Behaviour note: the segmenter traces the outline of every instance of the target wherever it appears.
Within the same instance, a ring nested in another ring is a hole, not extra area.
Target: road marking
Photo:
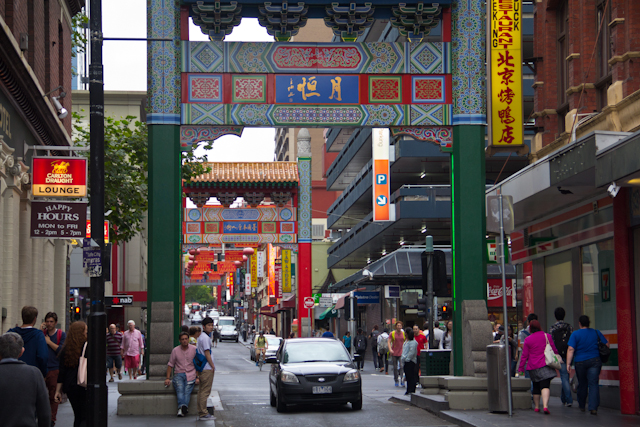
[[[214,410],[215,411],[220,411],[224,410],[218,391],[212,390],[211,394],[209,395],[209,399],[211,399],[213,404]]]

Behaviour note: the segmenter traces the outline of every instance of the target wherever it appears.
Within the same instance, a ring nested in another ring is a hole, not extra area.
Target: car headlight
[[[351,370],[346,373],[344,377],[343,382],[355,382],[359,380],[360,379],[360,375],[358,371],[356,370]]]
[[[282,382],[287,383],[299,383],[299,381],[297,377],[293,373],[286,371],[282,371],[280,377]]]

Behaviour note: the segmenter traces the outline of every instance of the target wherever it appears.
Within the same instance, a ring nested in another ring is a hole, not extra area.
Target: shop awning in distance
[[[421,286],[422,271],[421,254],[425,250],[425,246],[416,245],[403,247],[373,262],[356,273],[329,287],[331,292],[348,290],[344,288],[368,286],[374,287],[391,284],[397,284],[409,288],[416,288]],[[451,279],[452,271],[452,254],[450,248],[434,248],[445,252],[447,276]],[[487,264],[487,278],[501,278],[500,265]],[[515,266],[507,263],[505,270],[507,279],[516,278]]]
[[[324,312],[320,314],[319,319],[320,320],[337,317],[338,311],[335,305],[332,306],[327,308]]]

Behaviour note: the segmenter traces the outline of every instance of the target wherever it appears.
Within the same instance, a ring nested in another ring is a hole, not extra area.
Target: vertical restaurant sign
[[[268,282],[269,280],[268,293],[269,297],[276,297],[275,280],[275,268],[276,248],[272,245],[268,243]]]
[[[390,221],[390,216],[389,206],[390,198],[389,171],[389,128],[374,128],[372,131],[372,147],[373,169],[373,221]]]
[[[490,32],[489,33],[490,58],[488,62],[490,69],[489,73],[491,90],[490,105],[491,110],[489,123],[491,131],[489,145],[505,147],[523,146],[523,105],[522,82],[522,45],[521,41],[522,19],[522,9],[521,0],[490,0],[488,4],[489,10],[488,15]]]
[[[235,295],[234,294],[234,273],[227,273],[227,289],[228,289],[231,296]]]
[[[277,298],[282,298],[283,296],[282,281],[282,268],[281,264],[276,264],[275,267],[275,284],[276,292],[275,294]]]
[[[257,254],[257,277],[260,278],[264,278],[264,274],[265,256],[265,251],[258,251]]]
[[[291,250],[281,250],[282,258],[282,264],[281,262],[282,270],[282,289],[283,293],[288,293],[292,292],[291,287]]]
[[[251,280],[252,276],[250,273],[246,273],[245,276],[245,295],[251,295]]]
[[[57,197],[73,197],[78,198],[87,196],[87,159],[76,157],[33,157],[32,162],[32,169],[33,173],[32,182],[32,193],[34,196]]]
[[[104,242],[105,244],[109,243],[109,221],[105,219],[104,224]],[[86,220],[86,228],[85,237],[87,238],[91,238],[91,222],[90,220]]]
[[[257,254],[254,252],[255,253],[250,256],[250,279],[251,277],[250,286],[252,288],[257,288],[257,279],[258,275],[257,273],[258,269],[257,264],[258,266],[257,259]]]

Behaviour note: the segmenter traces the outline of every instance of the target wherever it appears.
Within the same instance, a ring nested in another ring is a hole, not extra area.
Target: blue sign
[[[377,174],[376,177],[376,184],[381,185],[383,185],[387,183],[387,178],[386,174]]]
[[[83,247],[83,270],[85,274],[90,277],[102,277],[101,250],[99,246],[97,247],[87,246],[89,247]]]
[[[341,75],[337,76],[327,75],[276,75],[276,104],[359,104],[359,76],[355,75]]]
[[[223,222],[223,234],[254,234],[258,233],[258,226],[257,222],[237,221],[232,222]]]
[[[373,291],[369,292],[355,292],[354,295],[357,299],[357,303],[360,304],[379,304],[380,302],[379,296],[379,292]]]
[[[385,206],[387,203],[387,197],[382,195],[381,195],[376,198],[376,204],[380,206]]]

